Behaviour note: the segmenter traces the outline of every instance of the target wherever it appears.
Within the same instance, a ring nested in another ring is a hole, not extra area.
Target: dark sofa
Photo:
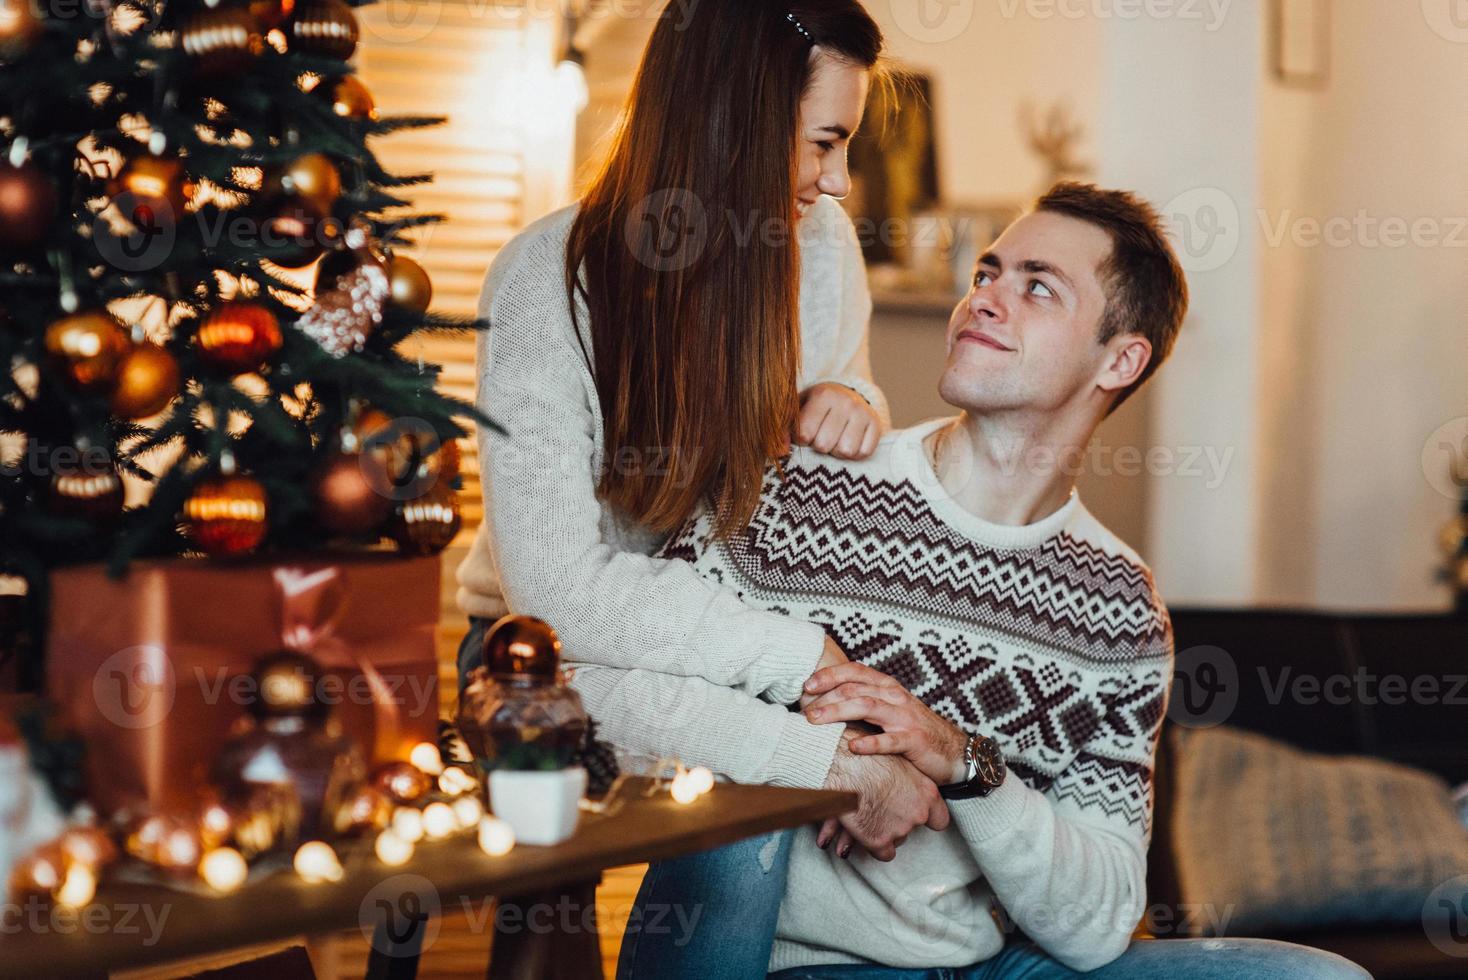
[[[1226,723],[1317,752],[1376,756],[1429,770],[1456,786],[1468,780],[1468,687],[1455,679],[1468,674],[1468,619],[1443,616],[1355,615],[1249,610],[1178,609],[1171,610],[1180,665],[1210,660],[1210,653],[1196,649],[1209,646],[1225,651],[1236,676],[1236,691],[1225,694]],[[1468,977],[1468,956],[1450,957],[1431,943],[1420,925],[1344,928],[1271,937],[1300,942],[1346,955],[1381,979]],[[1188,716],[1170,712],[1159,756],[1154,833],[1149,863],[1149,902],[1176,909],[1180,902],[1171,837],[1170,729]],[[1323,698],[1313,705],[1278,699],[1279,670],[1291,666],[1295,675],[1359,677],[1351,691],[1367,690],[1369,697]],[[1441,696],[1436,704],[1418,704],[1408,697],[1395,704],[1399,684],[1381,685],[1387,674],[1410,680],[1422,675],[1436,676]],[[1210,679],[1216,686],[1234,681],[1231,677]],[[1260,667],[1268,670],[1268,683],[1260,676]]]

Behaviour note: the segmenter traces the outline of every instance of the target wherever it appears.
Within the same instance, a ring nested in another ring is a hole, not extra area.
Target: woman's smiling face
[[[810,82],[801,101],[797,135],[797,163],[795,189],[797,214],[802,218],[822,193],[839,199],[850,193],[850,181],[847,165],[847,150],[850,139],[861,123],[870,81],[870,72],[845,60],[828,56],[818,47],[813,50]]]

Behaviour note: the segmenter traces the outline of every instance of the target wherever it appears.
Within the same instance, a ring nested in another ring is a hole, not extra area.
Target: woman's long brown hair
[[[583,198],[568,240],[565,269],[574,318],[578,294],[587,304],[589,353],[605,427],[604,458],[598,494],[644,527],[668,533],[682,524],[705,498],[717,506],[720,535],[742,527],[755,512],[767,463],[783,454],[798,407],[797,378],[800,358],[799,275],[794,187],[799,104],[811,77],[812,43],[786,16],[792,14],[823,52],[870,69],[877,64],[883,43],[879,29],[856,0],[701,0],[693,5],[670,3],[651,37],[606,163]]]

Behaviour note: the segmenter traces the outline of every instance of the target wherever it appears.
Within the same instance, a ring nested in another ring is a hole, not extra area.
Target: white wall
[[[1454,500],[1435,488],[1424,471],[1423,448],[1438,427],[1468,415],[1468,182],[1464,178],[1468,128],[1455,121],[1468,83],[1468,25],[1454,26],[1443,3],[1334,3],[1334,62],[1328,86],[1317,93],[1268,85],[1265,95],[1261,166],[1266,237],[1261,272],[1267,301],[1261,312],[1273,390],[1272,469],[1262,493],[1271,508],[1261,546],[1265,592],[1329,605],[1386,607],[1443,606],[1448,593],[1433,581],[1435,531],[1454,513]],[[1445,456],[1430,452],[1427,463],[1439,486],[1447,464]],[[1391,227],[1393,221],[1406,239],[1394,246]],[[1277,247],[1266,239],[1287,232]]]

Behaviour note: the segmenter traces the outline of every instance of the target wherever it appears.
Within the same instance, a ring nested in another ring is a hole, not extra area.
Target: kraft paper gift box
[[[254,696],[249,674],[260,657],[287,649],[312,655],[325,671],[318,693],[332,704],[331,715],[374,762],[406,758],[415,743],[437,741],[438,706],[436,628],[440,606],[440,558],[369,553],[356,555],[274,556],[238,562],[185,559],[135,562],[122,578],[110,578],[102,565],[79,566],[54,572],[46,653],[47,695],[61,707],[61,720],[85,741],[87,785],[91,802],[106,814],[124,806],[177,811],[195,807],[215,757]]]

